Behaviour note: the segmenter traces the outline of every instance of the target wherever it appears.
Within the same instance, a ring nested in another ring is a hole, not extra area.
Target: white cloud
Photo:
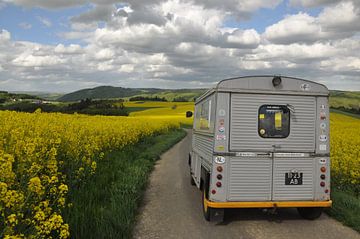
[[[63,54],[80,54],[84,52],[80,45],[75,44],[71,44],[68,46],[67,47],[62,44],[58,44],[54,49],[55,54],[56,53]]]
[[[65,60],[58,58],[60,57],[54,56],[38,56],[27,53],[24,53],[20,55],[12,61],[14,65],[18,66],[31,67],[42,67],[55,65],[60,64],[65,62]]]
[[[290,5],[297,6],[311,7],[315,7],[320,6],[326,4],[330,4],[342,1],[343,0],[291,0],[289,1]]]
[[[316,41],[324,35],[321,28],[317,22],[315,18],[305,13],[301,12],[295,15],[288,15],[282,20],[266,28],[264,35],[266,39],[272,42],[279,43],[286,43],[284,44],[295,42],[309,42]]]
[[[341,2],[337,4],[325,7],[318,17],[314,17],[302,12],[294,15],[289,15],[280,21],[266,28],[264,35],[265,38],[270,41],[276,43],[285,44],[297,42],[303,42],[308,43],[323,40],[327,41],[329,40],[350,37],[360,30],[360,10],[354,6],[352,2]]]
[[[315,60],[316,61],[333,57],[339,54],[341,54],[341,50],[328,43],[327,44],[321,43],[316,43],[311,45],[294,43],[287,45],[271,44],[263,45],[254,51],[254,59],[260,60],[279,59],[284,59],[290,61],[297,62],[303,62],[304,60],[309,61]]]
[[[92,36],[93,36],[93,32],[85,31],[72,31],[68,32],[64,32],[58,33],[59,36],[63,38],[68,40],[81,39],[85,41]]]
[[[93,8],[86,12],[72,18],[71,19],[72,22],[79,23],[85,23],[89,24],[94,22],[105,21],[105,22],[110,21],[111,17],[116,10],[114,6],[110,5],[95,5]]]
[[[318,20],[319,20],[319,24],[329,31],[333,30],[334,31],[346,32],[347,31],[360,30],[360,9],[356,8],[352,2],[342,2],[330,7],[326,7],[323,12],[319,15]]]
[[[95,59],[100,60],[110,60],[114,58],[115,52],[110,49],[104,48],[106,49],[101,49],[101,50],[95,53]]]
[[[277,6],[278,4],[282,2],[282,0],[244,0],[240,1],[232,0],[225,0],[221,1],[215,0],[197,0],[196,3],[205,6],[206,8],[221,9],[225,11],[230,13],[240,19],[249,18],[252,13],[261,8],[273,8]]]
[[[265,33],[260,33],[253,29],[246,29],[235,27],[226,27],[226,22],[230,19],[240,19],[248,17],[257,9],[275,7],[281,0],[266,1],[258,0],[237,1],[233,0],[215,1],[167,0],[130,0],[120,6],[113,5],[113,0],[93,0],[91,9],[70,20],[70,30],[58,35],[71,42],[80,42],[80,44],[66,44],[48,45],[12,40],[9,31],[0,30],[0,81],[2,87],[9,88],[19,86],[33,90],[54,89],[58,91],[70,91],[85,87],[91,87],[101,85],[119,85],[129,87],[206,87],[223,78],[240,75],[263,74],[278,74],[302,77],[311,80],[321,81],[331,87],[360,89],[359,79],[360,63],[360,38],[358,5],[347,1],[335,3],[329,0],[318,16],[311,16],[306,11],[286,16],[278,22],[266,28]],[[85,1],[67,1],[14,0],[18,4],[50,8],[54,8],[82,5]],[[307,5],[307,0],[292,0],[290,4]],[[334,83],[337,79],[342,79],[342,84]],[[322,0],[314,0],[316,6]]]
[[[240,46],[240,48],[242,47],[246,48],[246,46],[250,47],[251,48],[255,48],[259,45],[260,41],[260,36],[257,32],[257,31],[253,29],[245,30],[237,29],[229,35],[227,37],[227,41],[232,44]]]
[[[47,27],[51,27],[52,26],[52,22],[48,19],[44,17],[38,16],[37,17],[37,18],[43,25]]]
[[[121,65],[120,69],[118,70],[119,72],[130,73],[134,72],[134,70],[135,68],[133,64],[123,64],[125,65]]]
[[[26,22],[22,22],[18,24],[20,28],[21,27],[23,29],[27,30],[32,28],[32,25]]]
[[[39,0],[4,0],[4,2],[11,3],[22,6],[29,7],[35,7],[48,8],[53,9],[70,7],[74,6],[81,5],[87,2],[86,0],[65,0],[67,1],[59,0],[45,0],[47,1]]]
[[[10,40],[11,39],[11,35],[10,32],[6,31],[8,30],[2,29],[0,33],[0,42],[5,42]]]

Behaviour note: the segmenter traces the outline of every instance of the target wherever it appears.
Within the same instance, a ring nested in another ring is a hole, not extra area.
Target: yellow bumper
[[[207,206],[213,208],[282,208],[303,207],[330,207],[332,206],[332,202],[331,200],[327,201],[279,201],[257,202],[215,202],[209,201],[205,198]]]

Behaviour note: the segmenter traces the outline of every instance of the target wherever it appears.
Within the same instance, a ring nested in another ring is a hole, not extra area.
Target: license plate
[[[285,173],[285,185],[302,185],[303,183],[302,181],[303,177],[303,173],[293,172],[289,172],[291,173]]]

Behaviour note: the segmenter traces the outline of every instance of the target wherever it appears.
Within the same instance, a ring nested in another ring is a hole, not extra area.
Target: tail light
[[[320,182],[320,186],[323,187],[325,187],[325,182]]]

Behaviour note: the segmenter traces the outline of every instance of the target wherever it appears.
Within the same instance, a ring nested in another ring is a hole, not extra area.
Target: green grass
[[[341,191],[335,188],[332,191],[331,196],[333,201],[333,205],[331,209],[326,209],[326,213],[337,220],[359,232],[360,232],[360,198],[354,196],[351,192],[347,192]]]
[[[346,112],[341,110],[335,109],[330,109],[331,112],[342,114],[353,117],[360,119],[360,115],[359,114],[349,113],[351,112]]]
[[[98,239],[105,238],[109,239],[114,238],[131,238],[136,216],[144,191],[146,187],[149,175],[153,168],[155,162],[161,154],[183,138],[187,133],[183,130],[174,130],[164,134],[155,136],[144,139],[136,145],[128,147],[120,151],[115,151],[107,154],[102,161],[98,163],[98,167],[95,175],[87,181],[85,185],[69,193],[69,201],[73,203],[73,207],[69,208],[66,212],[64,218],[70,224],[71,238],[94,238]]]
[[[142,111],[154,108],[159,108],[157,107],[127,107],[125,108],[128,113],[136,112],[138,111]]]
[[[357,114],[360,114],[360,92],[358,91],[350,92],[352,91],[331,91],[330,94],[330,106],[331,108]]]

